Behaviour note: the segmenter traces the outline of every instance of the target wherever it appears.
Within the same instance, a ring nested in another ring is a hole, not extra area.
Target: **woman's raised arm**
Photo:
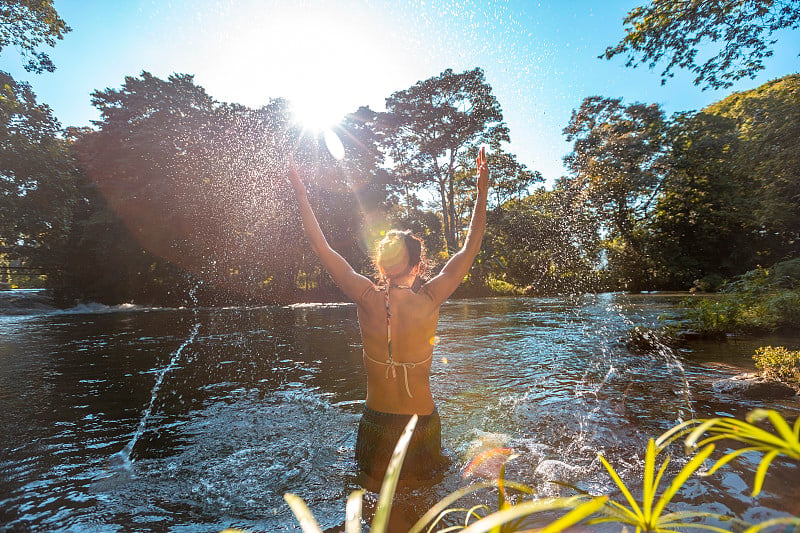
[[[313,250],[326,270],[330,274],[334,281],[348,297],[357,302],[367,290],[373,287],[373,283],[367,278],[357,273],[343,257],[330,247],[313,212],[307,196],[306,189],[297,171],[293,158],[290,156],[289,160],[288,179],[294,190],[300,211],[305,234]]]
[[[450,296],[460,284],[469,271],[480,249],[486,223],[486,210],[488,195],[489,170],[486,161],[485,149],[481,148],[476,162],[478,178],[477,183],[477,196],[468,232],[464,244],[460,250],[450,258],[438,275],[425,284],[421,290],[425,292],[439,305]]]

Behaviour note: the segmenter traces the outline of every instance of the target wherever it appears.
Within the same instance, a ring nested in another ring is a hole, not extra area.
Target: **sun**
[[[329,99],[317,94],[299,94],[291,97],[291,109],[294,117],[304,128],[313,132],[321,132],[329,129],[341,123],[347,111],[339,109],[335,99]]]
[[[244,7],[220,22],[216,32],[226,38],[213,39],[214,47],[204,54],[198,77],[220,101],[233,101],[256,108],[265,105],[273,98],[283,98],[289,102],[294,120],[310,133],[319,134],[335,131],[349,113],[354,113],[362,106],[380,109],[391,90],[408,78],[406,63],[398,59],[393,40],[388,38],[392,29],[377,10],[343,10],[336,4],[314,4],[314,10],[304,3],[277,2],[269,9],[264,9],[263,4],[255,0],[243,0]],[[335,144],[337,140],[330,133],[326,136]],[[332,154],[337,150],[329,145]]]
[[[292,101],[291,106],[292,113],[296,121],[307,131],[314,135],[322,134],[326,146],[331,156],[338,160],[345,159],[345,150],[340,138],[334,129],[337,125],[341,124],[344,118],[345,112],[338,109],[335,104],[321,99],[316,95],[303,95],[303,97]]]

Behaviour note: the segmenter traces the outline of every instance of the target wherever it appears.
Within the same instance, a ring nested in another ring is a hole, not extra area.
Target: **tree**
[[[735,122],[727,117],[702,112],[677,114],[671,121],[668,133],[670,151],[663,189],[659,196],[649,227],[650,235],[648,248],[656,263],[656,282],[662,289],[687,289],[695,281],[714,276],[719,280],[736,275],[754,266],[761,241],[755,214],[758,205],[757,194],[748,179],[734,164],[741,147]]]
[[[275,189],[282,167],[275,161],[287,143],[281,135],[269,135],[281,130],[288,115],[286,102],[273,102],[269,108],[259,111],[217,102],[188,75],[174,74],[164,81],[144,71],[140,77],[127,77],[121,88],[93,92],[92,102],[100,111],[99,130],[82,137],[77,146],[82,168],[101,193],[109,209],[120,218],[141,248],[156,257],[178,266],[219,291],[229,290],[245,298],[272,293],[275,299],[285,295],[284,277],[273,272],[287,272],[284,254],[266,255],[258,248],[277,236],[279,242],[290,242],[287,235],[283,235],[275,211],[286,210],[285,203]],[[135,284],[134,293],[139,298],[151,298],[152,287],[144,280]],[[137,252],[120,250],[123,255]]]
[[[378,124],[381,115],[367,107],[360,107],[356,112],[347,115],[335,130],[343,143],[347,157],[335,165],[342,171],[341,179],[349,196],[354,196],[359,207],[351,212],[364,214],[364,235],[360,245],[363,251],[362,264],[353,264],[355,268],[365,272],[372,268],[369,258],[373,251],[371,247],[380,237],[381,233],[388,229],[386,220],[397,216],[396,210],[398,185],[393,174],[384,167],[384,155],[381,149],[381,135]],[[352,198],[345,200],[345,205],[352,206]]]
[[[796,256],[800,251],[800,104],[800,75],[791,75],[764,84],[756,89],[734,94],[696,113],[679,113],[671,120],[665,135],[669,148],[662,187],[649,224],[649,255],[656,260],[658,284],[667,288],[686,288],[695,280],[710,276],[719,280],[736,276],[761,264],[767,265]]]
[[[45,71],[53,72],[55,67],[48,55],[36,50],[42,45],[55,46],[56,40],[63,39],[64,34],[72,30],[59,16],[53,4],[53,0],[0,0],[0,52],[9,46],[17,46],[22,56],[29,59],[24,68],[30,72],[41,73]]]
[[[39,103],[29,84],[14,81],[7,73],[0,72],[0,248],[0,252],[11,258],[33,261],[31,266],[43,267],[48,274],[60,267],[59,255],[63,252],[62,243],[70,228],[72,208],[75,199],[74,166],[65,142],[59,138],[60,126],[47,105]]]
[[[77,192],[70,231],[66,237],[61,267],[48,281],[54,292],[56,304],[65,307],[88,301],[104,303],[110,305],[134,301],[141,303],[176,306],[188,304],[191,287],[197,282],[178,267],[144,250],[115,211],[111,209],[97,186],[84,173],[79,173],[76,180]],[[72,131],[70,136],[80,141],[80,137],[89,134],[88,129],[80,131]]]
[[[292,246],[303,238],[299,220],[290,220],[296,208],[284,176],[284,161],[291,150],[302,167],[314,167],[307,185],[331,242],[354,266],[365,262],[366,256],[359,243],[359,210],[349,187],[352,180],[362,180],[374,154],[366,148],[342,166],[336,166],[318,136],[304,135],[292,119],[288,102],[277,98],[259,110],[215,101],[189,75],[175,74],[164,81],[144,71],[140,77],[127,77],[121,88],[93,92],[93,103],[101,112],[98,131],[85,133],[76,144],[82,169],[103,197],[95,213],[88,216],[87,228],[94,226],[109,228],[109,235],[118,235],[120,226],[103,213],[103,205],[122,221],[131,238],[117,240],[139,244],[119,247],[110,242],[107,247],[141,267],[125,271],[118,284],[130,287],[130,299],[163,301],[166,286],[184,287],[186,277],[201,281],[206,297],[220,301],[286,302],[310,298],[338,298],[339,292],[304,247]],[[342,130],[349,148],[368,138],[364,132]],[[101,249],[93,235],[82,239],[96,249]]]
[[[448,69],[439,75],[419,82],[408,89],[393,93],[386,101],[387,113],[381,117],[381,128],[385,137],[383,143],[394,166],[394,173],[411,188],[432,185],[439,198],[447,249],[452,251],[457,249],[460,226],[457,214],[458,174],[474,164],[467,155],[473,155],[481,144],[488,144],[492,151],[499,151],[502,142],[509,141],[508,129],[503,120],[501,108],[480,67],[458,74]]]
[[[599,57],[609,59],[620,54],[626,54],[628,68],[642,62],[652,69],[664,59],[668,62],[661,74],[662,84],[674,75],[674,68],[688,69],[696,75],[694,84],[715,89],[730,87],[734,81],[746,77],[752,78],[763,69],[763,60],[773,54],[771,47],[777,41],[770,36],[781,29],[796,29],[800,23],[800,4],[793,0],[653,0],[648,4],[634,8],[624,19],[626,35],[616,46],[610,47]],[[718,49],[703,61],[712,42],[719,43]]]
[[[499,206],[508,201],[514,199],[520,200],[529,194],[531,187],[536,184],[545,181],[540,172],[530,170],[523,164],[519,162],[514,154],[499,149],[489,155],[489,163],[492,169],[493,205]],[[474,188],[475,182],[475,172],[469,172],[470,180],[468,184],[470,188]]]
[[[752,90],[736,93],[706,108],[704,112],[729,119],[734,122],[741,147],[730,160],[731,166],[743,176],[746,194],[757,199],[757,205],[753,214],[756,218],[762,248],[759,253],[762,259],[774,262],[800,254],[800,75],[793,74],[766,83]]]
[[[635,288],[647,277],[646,272],[649,268],[644,248],[643,224],[650,215],[662,183],[665,148],[663,133],[665,115],[658,105],[635,104],[623,105],[621,100],[595,96],[584,99],[580,108],[572,113],[569,124],[564,130],[567,140],[574,142],[573,151],[564,158],[572,177],[561,180],[561,186],[568,189],[579,204],[576,209],[589,208],[596,212],[604,227],[607,238],[610,266],[618,272],[622,283]]]
[[[528,294],[550,294],[580,292],[594,289],[591,269],[596,268],[599,238],[598,232],[599,226],[590,211],[574,209],[570,191],[557,188],[551,191],[539,189],[522,199],[510,200],[490,213],[490,221],[481,258],[494,277],[518,286],[526,287]]]

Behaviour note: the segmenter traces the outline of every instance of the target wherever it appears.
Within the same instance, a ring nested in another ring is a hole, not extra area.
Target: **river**
[[[6,292],[0,325],[0,528],[7,531],[217,531],[231,526],[256,531],[300,531],[281,495],[290,490],[305,499],[324,528],[343,523],[346,496],[356,488],[353,455],[356,429],[366,391],[355,306],[344,304],[217,308],[159,308],[89,305],[60,312],[47,306],[36,291]],[[508,466],[508,476],[550,495],[565,490],[547,481],[555,477],[594,493],[615,493],[596,456],[601,451],[628,483],[637,486],[647,441],[683,419],[721,415],[743,416],[756,406],[778,409],[790,421],[800,414],[798,399],[757,402],[722,396],[712,391],[711,382],[751,368],[754,347],[781,342],[797,350],[800,339],[772,339],[691,345],[690,349],[631,355],[620,338],[634,325],[655,325],[681,318],[680,294],[601,294],[571,297],[474,299],[447,302],[442,308],[431,381],[443,425],[443,442],[454,461],[442,480],[413,501],[430,503],[469,482],[461,474],[476,441],[511,448],[519,455]],[[707,510],[754,521],[800,513],[800,466],[780,457],[770,468],[762,495],[754,499],[749,494],[759,456],[739,460],[713,476],[690,479],[669,509]],[[485,492],[474,497],[489,504],[497,498]]]

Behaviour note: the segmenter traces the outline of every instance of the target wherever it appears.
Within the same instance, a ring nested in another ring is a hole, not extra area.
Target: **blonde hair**
[[[422,240],[410,231],[390,230],[378,244],[375,262],[381,278],[401,277],[406,275],[418,266],[423,270],[425,266],[425,252]]]

